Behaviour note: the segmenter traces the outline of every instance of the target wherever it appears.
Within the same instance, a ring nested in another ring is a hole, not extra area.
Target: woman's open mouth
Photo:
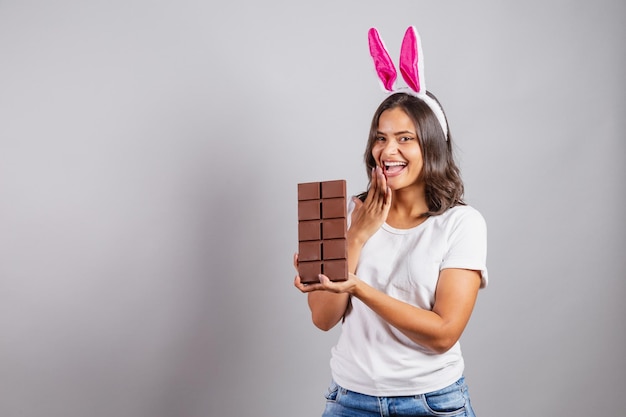
[[[383,162],[384,172],[387,177],[399,175],[404,169],[407,165],[407,163],[406,162],[396,161],[385,161]]]

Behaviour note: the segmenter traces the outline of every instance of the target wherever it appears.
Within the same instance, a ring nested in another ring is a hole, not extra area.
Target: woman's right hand
[[[386,179],[381,168],[377,166],[372,170],[372,176],[371,185],[364,202],[354,196],[355,207],[352,213],[351,220],[351,225],[348,231],[348,239],[356,242],[362,245],[379,229],[386,220],[391,206],[392,193],[386,182]]]

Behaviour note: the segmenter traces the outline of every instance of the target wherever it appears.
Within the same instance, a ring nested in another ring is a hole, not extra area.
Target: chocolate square
[[[315,261],[313,262],[299,262],[298,267],[298,272],[300,276],[301,282],[306,284],[315,283],[319,283],[319,279],[318,275],[322,272],[322,261]]]
[[[340,260],[335,260],[325,261],[323,265],[323,271],[324,275],[331,277],[335,277],[334,281],[339,281],[346,280],[348,275],[347,268],[347,259],[342,259]]]
[[[334,181],[327,181],[322,183],[321,188],[321,194],[323,199],[330,198],[344,198],[345,200],[346,194],[346,180],[336,180]]]
[[[347,254],[346,241],[343,239],[333,239],[331,240],[325,240],[322,242],[322,246],[323,258],[326,260],[333,259],[347,259]]]
[[[323,220],[322,225],[322,239],[346,239],[347,235],[347,227],[345,218],[335,219]]]
[[[339,198],[334,198],[330,199],[326,199],[322,200],[322,209],[321,207],[322,218],[326,219],[333,218],[345,218],[347,209],[345,199]]]
[[[321,220],[312,220],[310,221],[299,221],[298,227],[299,241],[321,240]]]
[[[310,200],[306,201],[300,201],[298,204],[298,220],[315,220],[321,218],[321,205],[319,200]]]
[[[300,201],[307,200],[320,199],[320,187],[319,182],[311,182],[309,183],[302,183],[298,184],[298,200]]]
[[[322,260],[322,241],[305,241],[299,243],[299,253],[298,258],[300,262],[311,261],[317,261]]]

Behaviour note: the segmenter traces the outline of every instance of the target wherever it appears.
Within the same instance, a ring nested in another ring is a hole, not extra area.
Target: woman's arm
[[[443,269],[440,274],[435,294],[435,301],[432,311],[427,310],[402,302],[379,291],[358,280],[351,291],[352,295],[358,298],[382,318],[416,343],[426,347],[437,353],[442,353],[448,350],[458,341],[470,318],[477,296],[481,281],[480,271],[461,269]]]
[[[335,295],[341,295],[348,294],[359,299],[382,318],[416,343],[428,348],[437,353],[442,353],[448,350],[458,341],[470,318],[477,296],[481,281],[480,272],[475,270],[457,269],[443,269],[440,274],[435,294],[435,302],[432,310],[426,310],[409,304],[394,298],[372,287],[358,279],[355,275],[351,274],[346,282],[331,282],[326,276],[322,276],[320,284],[313,284],[302,289],[305,293],[310,291],[323,294],[331,293]]]

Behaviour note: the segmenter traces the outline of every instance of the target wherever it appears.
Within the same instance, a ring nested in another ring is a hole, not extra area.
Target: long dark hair
[[[446,137],[437,117],[427,104],[419,98],[405,93],[395,93],[387,98],[380,104],[373,117],[364,157],[368,179],[371,184],[371,169],[376,166],[376,162],[372,155],[372,149],[376,141],[380,116],[386,110],[400,108],[408,115],[415,125],[424,163],[421,178],[425,184],[425,191],[428,208],[428,212],[421,214],[425,217],[442,214],[448,209],[457,205],[466,205],[463,200],[464,188],[459,169],[454,159],[451,136],[448,129],[448,133]],[[364,201],[367,191],[358,196]],[[439,103],[435,96],[428,91],[429,96]]]

